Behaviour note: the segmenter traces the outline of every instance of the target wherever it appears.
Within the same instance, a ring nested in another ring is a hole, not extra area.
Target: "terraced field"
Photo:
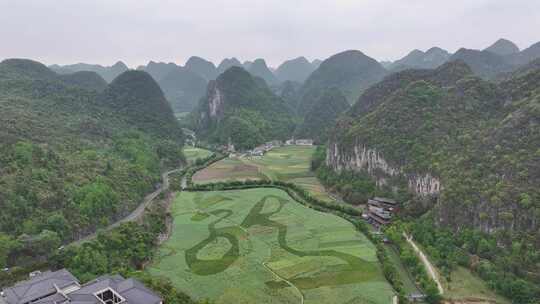
[[[245,190],[206,192],[183,192],[178,195],[172,207],[174,222],[173,232],[169,240],[161,247],[157,258],[148,269],[150,273],[169,277],[176,286],[198,298],[208,298],[220,303],[391,303],[393,291],[382,275],[375,252],[375,247],[347,221],[333,215],[314,211],[295,202],[283,191],[275,189],[251,189]]]
[[[295,183],[303,187],[319,199],[327,201],[332,201],[337,200],[328,194],[318,180],[310,170],[310,164],[312,155],[315,150],[315,146],[284,146],[272,150],[261,157],[228,158],[214,164],[194,175],[193,179],[195,183],[204,183],[221,181],[266,179],[277,180]]]

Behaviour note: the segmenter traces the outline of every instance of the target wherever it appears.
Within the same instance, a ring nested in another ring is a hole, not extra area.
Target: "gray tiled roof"
[[[55,272],[48,271],[28,280],[19,283],[10,288],[4,290],[5,301],[9,304],[21,304],[47,296],[56,293],[56,285],[59,289],[77,282],[78,285],[78,281],[68,270],[63,269]]]
[[[69,294],[69,297],[73,304],[98,304],[100,303],[94,295],[94,293],[101,291],[107,288],[110,288],[126,299],[125,303],[132,304],[157,304],[163,301],[152,291],[147,288],[141,283],[134,279],[125,279],[118,275],[114,276],[104,276],[97,279],[86,284],[76,291]]]
[[[125,299],[125,304],[158,304],[162,302],[160,297],[137,280],[133,279],[125,279],[121,276],[117,275],[108,275],[100,277],[83,285],[78,289],[67,294],[57,293],[55,285],[60,289],[67,287],[75,282],[78,284],[78,280],[66,270],[65,269],[55,272],[47,272],[37,277],[18,284],[5,290],[5,298],[6,304],[20,304],[25,303],[31,300],[41,299],[33,303],[40,304],[61,304],[65,303],[76,304],[102,304],[94,294],[109,288]],[[4,304],[1,298],[0,304]]]

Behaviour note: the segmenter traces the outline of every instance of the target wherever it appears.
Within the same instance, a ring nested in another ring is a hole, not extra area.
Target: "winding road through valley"
[[[156,197],[169,188],[170,185],[169,180],[169,175],[182,170],[184,168],[179,166],[179,168],[162,173],[162,183],[158,189],[151,193],[145,196],[144,198],[137,208],[129,214],[121,219],[118,220],[105,228],[99,230],[100,232],[104,232],[109,231],[119,226],[124,223],[134,221],[140,219],[144,213],[145,209],[151,205],[154,201]],[[67,245],[68,246],[74,245],[78,245],[93,239],[98,235],[98,231],[93,233],[82,238]],[[184,178],[182,181],[182,187],[184,187]]]

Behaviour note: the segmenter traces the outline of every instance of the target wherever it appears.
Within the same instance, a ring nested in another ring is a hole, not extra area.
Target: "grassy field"
[[[444,280],[442,280],[443,287],[445,291],[444,297],[446,298],[458,300],[467,299],[485,299],[493,301],[497,303],[509,304],[511,301],[494,293],[493,291],[489,289],[485,282],[469,270],[463,267],[459,267],[451,273],[451,282]]]
[[[416,286],[411,275],[407,271],[401,261],[399,257],[399,253],[393,248],[389,245],[385,245],[385,249],[388,256],[391,261],[396,268],[400,279],[403,284],[404,289],[407,294],[416,293],[422,293]]]
[[[322,200],[329,201],[336,200],[328,194],[318,180],[310,170],[310,163],[315,146],[285,146],[271,150],[262,157],[257,157],[229,158],[216,163],[194,175],[193,180],[197,183],[238,180],[255,179],[266,179],[277,180],[295,183],[303,187],[316,197]]]
[[[196,161],[196,159],[201,158],[205,158],[211,155],[212,153],[211,151],[204,149],[195,147],[187,146],[186,146],[183,151],[187,161],[192,162]]]
[[[183,192],[178,195],[172,207],[174,222],[173,232],[169,240],[162,245],[153,264],[147,268],[150,273],[170,278],[176,286],[199,299],[208,298],[220,303],[301,303],[302,296],[306,303],[391,303],[393,292],[391,287],[383,277],[375,253],[375,247],[348,222],[336,216],[315,211],[293,201],[285,192],[275,189],[252,189],[244,190],[213,192]]]
[[[451,280],[449,281],[438,272],[438,278],[443,286],[444,292],[443,297],[446,299],[453,300],[458,303],[491,303],[510,304],[511,301],[497,294],[487,286],[485,282],[470,270],[464,267],[458,266],[451,274]],[[419,244],[419,248],[423,251],[426,252],[425,248]],[[435,267],[434,261],[428,256],[427,257]]]

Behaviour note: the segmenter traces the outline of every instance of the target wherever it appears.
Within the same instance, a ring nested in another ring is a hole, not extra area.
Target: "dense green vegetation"
[[[496,285],[521,286],[524,280],[538,285],[538,277],[533,275],[522,276],[516,268],[527,269],[538,274],[539,246],[540,193],[537,186],[540,182],[539,170],[540,160],[539,98],[538,85],[540,72],[537,70],[497,85],[470,76],[462,62],[448,63],[435,71],[408,71],[394,75],[367,91],[334,131],[330,145],[337,144],[339,158],[332,154],[328,163],[332,170],[341,165],[347,167],[355,156],[355,146],[359,151],[364,147],[377,150],[390,167],[401,169],[402,173],[392,177],[381,170],[372,170],[370,176],[379,181],[383,179],[389,188],[396,186],[403,194],[409,187],[407,180],[427,173],[440,179],[442,188],[435,206],[429,196],[419,195],[411,199],[406,195],[396,194],[404,204],[403,214],[417,216],[429,209],[433,209],[432,216],[438,223],[455,231],[463,231],[464,227],[490,234],[494,247],[490,247],[490,262],[496,264],[495,269],[506,269],[505,283],[490,283],[496,290],[520,303],[534,302],[538,295],[531,297],[527,290],[521,294],[526,298],[516,299],[513,293]],[[508,259],[516,246],[523,248],[531,258],[518,260],[519,267],[508,269],[496,260]],[[339,178],[350,173],[343,171],[339,174],[324,172],[323,180],[330,178],[331,184],[340,184]],[[492,270],[488,282],[502,273]],[[356,172],[367,172],[362,168],[353,166]],[[466,250],[467,254],[477,254],[472,250]]]
[[[183,134],[169,104],[165,98],[157,82],[147,73],[140,71],[129,71],[122,74],[113,81],[101,96],[100,102],[115,111],[117,115],[127,118],[129,122],[139,129],[156,137],[178,141],[183,141]]]
[[[447,280],[451,280],[451,273],[459,266],[470,268],[489,284],[491,288],[512,300],[513,303],[534,303],[540,296],[540,288],[534,282],[534,274],[529,267],[524,269],[523,265],[535,265],[539,260],[539,252],[535,250],[534,245],[524,240],[515,240],[510,248],[498,247],[496,237],[473,229],[463,229],[457,234],[450,229],[438,228],[430,218],[425,218],[420,220],[412,222],[408,227],[417,241],[423,245],[430,257],[435,263]],[[396,237],[398,232],[392,233],[387,231],[388,235]]]
[[[347,110],[350,106],[345,96],[336,88],[329,88],[331,89],[324,90],[314,103],[309,111],[304,116],[302,124],[299,125],[295,131],[295,138],[307,138],[312,139],[317,143],[326,143],[330,129],[333,127],[338,117]]]
[[[216,81],[209,85],[208,95],[202,99],[198,109],[191,114],[195,129],[200,137],[209,139],[210,142],[225,144],[230,142],[235,145],[236,149],[246,149],[251,148],[266,141],[286,138],[291,134],[294,127],[294,119],[289,113],[283,100],[273,94],[265,84],[258,81],[242,68],[232,67],[218,77]]]
[[[29,264],[45,260],[62,244],[86,235],[128,213],[135,207],[146,193],[151,192],[160,180],[160,171],[177,165],[183,161],[181,131],[159,89],[155,83],[145,83],[150,77],[129,72],[113,83],[102,93],[67,84],[57,75],[39,63],[27,60],[6,60],[0,64],[0,156],[0,239],[0,267]]]
[[[89,281],[104,274],[119,273],[127,277],[134,277],[140,279],[145,285],[161,295],[167,303],[182,304],[190,304],[195,303],[189,296],[175,288],[167,278],[149,276],[141,271],[146,263],[153,257],[156,240],[161,233],[165,233],[166,209],[162,201],[144,214],[141,224],[133,223],[127,223],[106,233],[100,233],[95,240],[88,241],[80,245],[69,246],[57,252],[49,261],[50,266],[54,268],[66,268],[83,282]]]
[[[107,86],[107,82],[102,78],[97,73],[88,71],[81,71],[76,73],[60,75],[57,77],[67,84],[83,88],[100,92],[104,90]]]
[[[408,244],[403,235],[403,230],[399,225],[394,223],[392,226],[385,229],[385,233],[387,237],[398,250],[399,252],[400,258],[409,271],[415,278],[416,282],[418,282],[426,296],[425,300],[429,303],[437,303],[442,299],[436,284],[428,275],[425,266],[409,244]]]

